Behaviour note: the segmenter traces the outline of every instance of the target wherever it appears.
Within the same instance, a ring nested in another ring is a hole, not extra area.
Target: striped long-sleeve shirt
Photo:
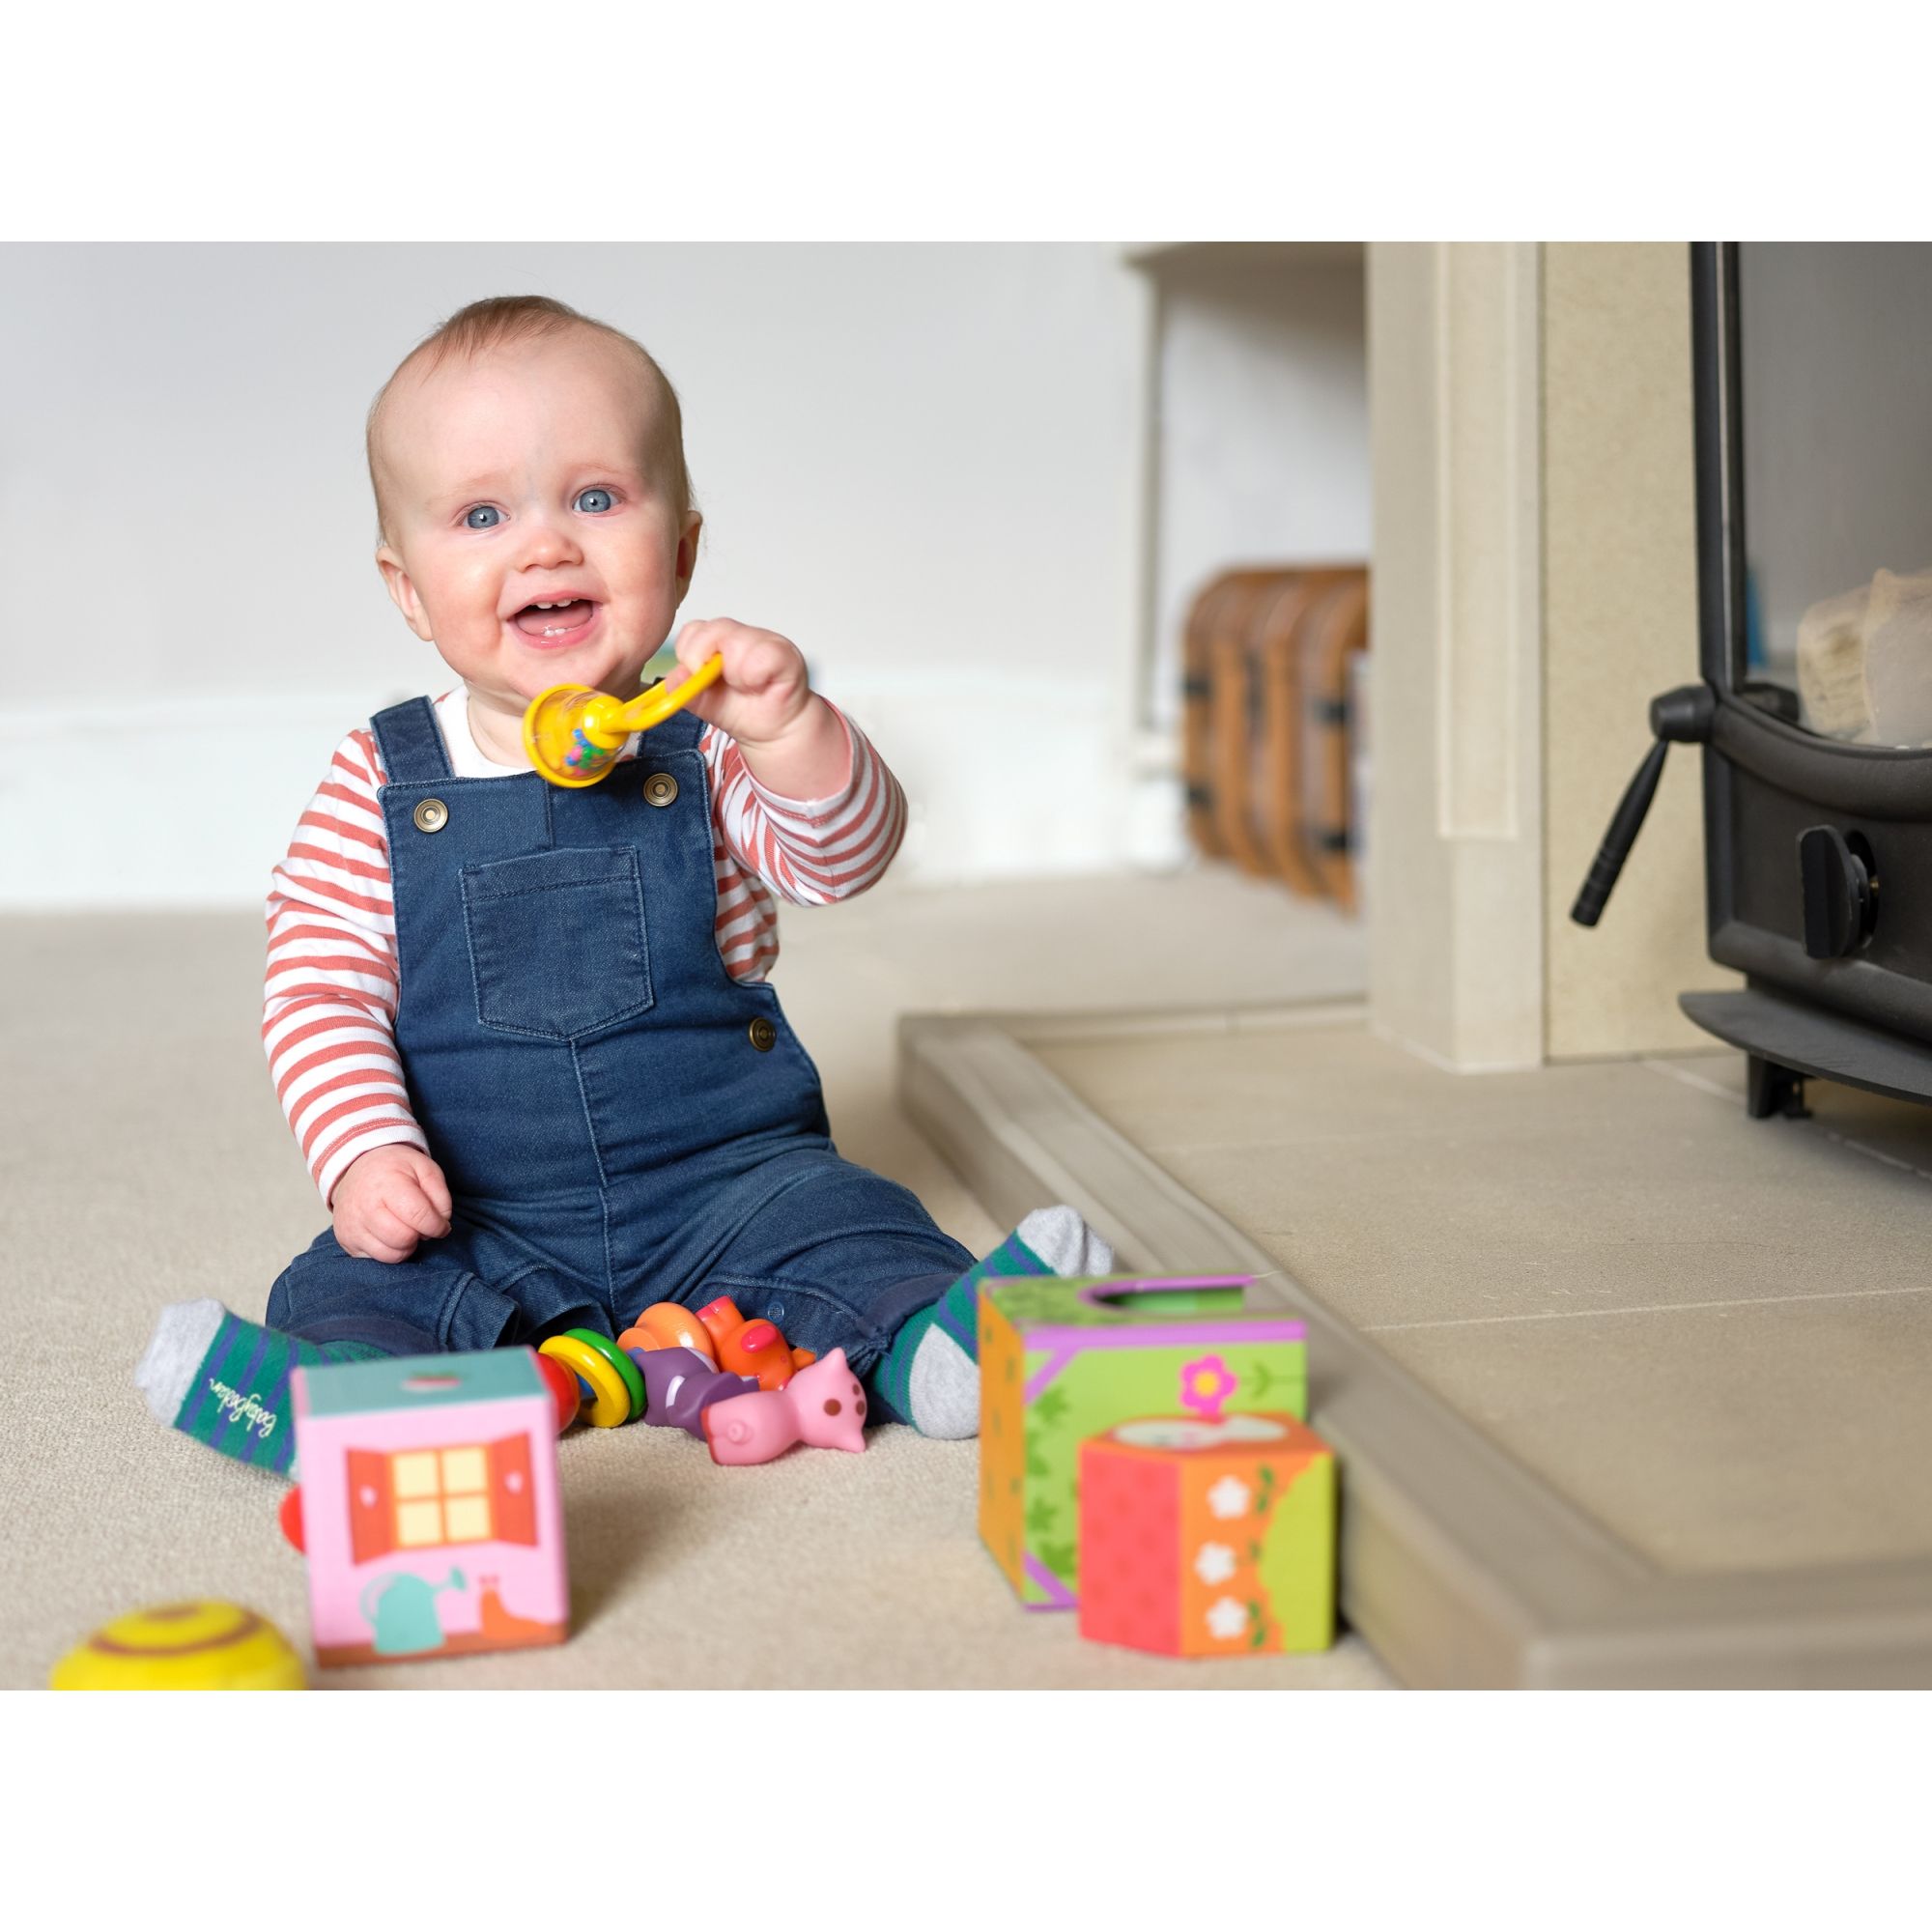
[[[267,906],[268,951],[263,1039],[277,1094],[326,1205],[350,1162],[374,1147],[399,1142],[429,1151],[411,1106],[393,1033],[399,983],[388,842],[379,796],[387,780],[372,729],[364,725],[344,738],[273,875]],[[709,776],[717,895],[716,939],[726,971],[739,981],[763,980],[779,954],[775,897],[802,904],[826,904],[863,892],[883,873],[903,837],[907,808],[898,782],[856,726],[838,713],[851,752],[848,782],[834,796],[808,802],[788,800],[757,783],[734,740],[707,724],[697,742]],[[435,701],[454,773],[461,777],[505,776],[478,751],[468,725],[465,691],[460,687]],[[619,757],[636,755],[636,739]]]

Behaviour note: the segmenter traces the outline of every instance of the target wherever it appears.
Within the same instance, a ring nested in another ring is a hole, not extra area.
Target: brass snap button
[[[643,794],[647,803],[654,807],[662,808],[670,805],[677,798],[679,788],[675,778],[665,772],[653,773],[644,782]]]
[[[428,834],[440,832],[448,822],[448,809],[440,799],[425,798],[416,805],[412,813],[413,823],[419,831]]]
[[[777,1029],[769,1019],[761,1016],[750,1023],[749,1036],[752,1043],[758,1052],[767,1052],[771,1050],[777,1039]]]

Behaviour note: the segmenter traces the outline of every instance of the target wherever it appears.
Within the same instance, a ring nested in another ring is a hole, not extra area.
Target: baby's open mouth
[[[558,637],[580,628],[588,621],[595,608],[590,600],[578,599],[567,603],[554,605],[531,604],[518,612],[512,621],[520,631],[534,638]]]

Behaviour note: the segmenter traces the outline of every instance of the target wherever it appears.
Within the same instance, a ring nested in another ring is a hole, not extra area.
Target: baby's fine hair
[[[591,329],[620,344],[638,357],[649,382],[656,387],[664,412],[663,426],[672,456],[672,480],[680,522],[696,502],[683,446],[681,409],[674,388],[651,355],[629,334],[550,297],[526,295],[484,298],[456,311],[418,342],[397,366],[372,402],[365,424],[365,454],[378,510],[379,541],[388,542],[387,519],[376,458],[376,428],[384,400],[403,371],[420,360],[431,371],[450,358],[474,356],[497,347],[545,338],[573,327]]]

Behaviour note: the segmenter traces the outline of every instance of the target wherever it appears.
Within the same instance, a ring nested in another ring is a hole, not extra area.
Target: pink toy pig
[[[840,1349],[835,1349],[822,1358],[796,1372],[781,1389],[753,1391],[716,1402],[704,1408],[700,1420],[714,1462],[725,1465],[751,1464],[772,1460],[793,1445],[863,1451],[867,1400]]]

